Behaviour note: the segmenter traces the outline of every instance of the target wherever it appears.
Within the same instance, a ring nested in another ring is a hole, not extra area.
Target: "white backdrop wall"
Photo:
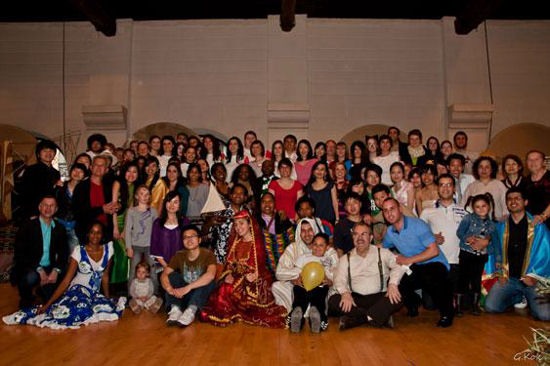
[[[189,127],[213,130],[227,136],[242,136],[247,129],[255,129],[263,140],[272,140],[290,131],[314,141],[330,138],[338,139],[356,127],[368,124],[396,125],[405,130],[420,128],[428,135],[447,137],[448,106],[462,103],[495,105],[491,135],[521,121],[550,125],[550,21],[487,21],[487,38],[484,25],[467,36],[455,36],[451,17],[440,20],[373,20],[313,19],[298,15],[296,28],[290,33],[281,33],[276,16],[258,20],[118,21],[116,37],[108,38],[96,32],[88,22],[58,23],[0,23],[0,123],[14,125],[55,138],[63,133],[63,84],[65,88],[65,132],[81,131],[81,145],[90,132],[83,123],[82,106],[99,105],[124,105],[128,110],[127,131],[102,131],[117,144],[123,143],[137,129],[156,122],[175,122]],[[273,109],[283,121],[287,112],[292,124],[273,123]]]

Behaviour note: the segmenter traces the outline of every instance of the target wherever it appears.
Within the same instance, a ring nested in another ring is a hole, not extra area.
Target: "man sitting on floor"
[[[371,245],[372,234],[368,225],[361,221],[354,224],[352,231],[354,249],[341,257],[335,274],[334,285],[335,289],[338,293],[329,298],[329,314],[340,316],[340,331],[364,324],[368,324],[378,327],[384,326],[393,327],[392,314],[402,307],[401,296],[398,286],[406,268],[397,264],[395,255],[388,250]]]
[[[550,232],[544,223],[535,224],[533,216],[525,211],[528,201],[520,188],[510,188],[506,194],[506,202],[510,215],[505,221],[498,223],[497,230],[500,247],[496,254],[490,255],[485,268],[487,273],[499,276],[499,281],[492,287],[487,296],[484,308],[489,312],[503,312],[511,306],[521,301],[522,297],[526,298],[532,314],[537,320],[550,321],[550,302],[537,293],[536,288],[538,281],[550,279]]]
[[[57,210],[57,204],[54,196],[44,196],[38,206],[39,216],[23,224],[19,229],[16,236],[14,254],[14,268],[11,275],[11,283],[18,286],[20,297],[20,309],[33,305],[33,291],[36,287],[40,287],[39,293],[44,303],[49,300],[62,278],[68,262],[68,244],[64,226],[56,222],[53,217]]]

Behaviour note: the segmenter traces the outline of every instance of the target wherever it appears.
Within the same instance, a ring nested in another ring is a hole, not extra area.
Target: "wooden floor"
[[[0,325],[0,365],[179,365],[229,364],[234,365],[288,365],[292,364],[335,365],[481,365],[531,364],[526,361],[514,361],[514,355],[527,347],[523,337],[531,338],[530,327],[541,327],[545,325],[524,315],[512,313],[498,315],[466,316],[456,321],[452,328],[440,329],[434,326],[438,317],[436,312],[423,311],[418,318],[410,319],[401,313],[395,317],[396,329],[374,329],[365,327],[339,332],[336,319],[331,319],[328,331],[318,335],[310,334],[307,328],[299,336],[284,330],[275,330],[236,324],[224,329],[201,323],[196,323],[185,329],[167,328],[164,322],[167,315],[146,313],[136,316],[127,309],[119,322],[96,324],[76,330],[55,331],[27,326],[12,326]],[[5,315],[16,310],[17,296],[15,289],[3,283],[0,287],[0,314]]]

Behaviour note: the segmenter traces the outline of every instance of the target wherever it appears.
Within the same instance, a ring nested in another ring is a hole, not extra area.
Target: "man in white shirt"
[[[295,264],[299,256],[306,254],[310,254],[314,236],[320,231],[313,219],[307,218],[303,218],[298,222],[295,235],[295,242],[288,246],[280,258],[277,266],[276,275],[277,281],[272,284],[272,291],[276,303],[285,307],[289,312],[292,310],[293,296],[293,286],[300,283],[301,268]],[[333,262],[338,261],[338,256],[336,251],[331,246],[324,255],[330,257]]]
[[[459,245],[460,241],[456,234],[459,225],[463,218],[467,213],[464,208],[456,203],[453,198],[455,179],[449,174],[442,174],[437,181],[439,198],[434,208],[427,208],[422,211],[420,218],[430,226],[440,250],[443,252],[450,266],[449,277],[453,287],[453,293],[456,293],[456,288],[458,280],[459,264],[459,254],[460,250]],[[455,295],[455,300],[457,300],[458,295]]]
[[[459,131],[455,133],[453,139],[456,153],[461,155],[465,158],[464,171],[468,174],[472,174],[473,162],[479,157],[479,153],[477,152],[468,151],[467,148],[468,138],[467,134],[463,131]]]
[[[340,331],[365,324],[380,327],[384,326],[393,327],[392,314],[402,307],[401,296],[398,286],[406,268],[396,263],[396,256],[388,250],[371,245],[372,234],[368,225],[363,222],[358,222],[353,226],[352,235],[355,248],[341,257],[334,276],[334,287],[337,293],[329,298],[329,313],[340,317]]]
[[[455,189],[453,198],[458,203],[462,202],[463,196],[466,190],[467,186],[476,180],[471,174],[462,173],[464,172],[465,161],[466,161],[463,155],[457,154],[456,153],[450,155],[448,159],[448,166],[449,172],[455,180]]]

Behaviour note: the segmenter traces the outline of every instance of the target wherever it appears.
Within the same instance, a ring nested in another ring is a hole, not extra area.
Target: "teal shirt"
[[[40,267],[46,267],[50,265],[50,252],[51,234],[52,230],[55,226],[55,222],[56,221],[52,220],[49,226],[40,218],[39,218],[41,229],[43,241],[43,254],[39,263]]]

